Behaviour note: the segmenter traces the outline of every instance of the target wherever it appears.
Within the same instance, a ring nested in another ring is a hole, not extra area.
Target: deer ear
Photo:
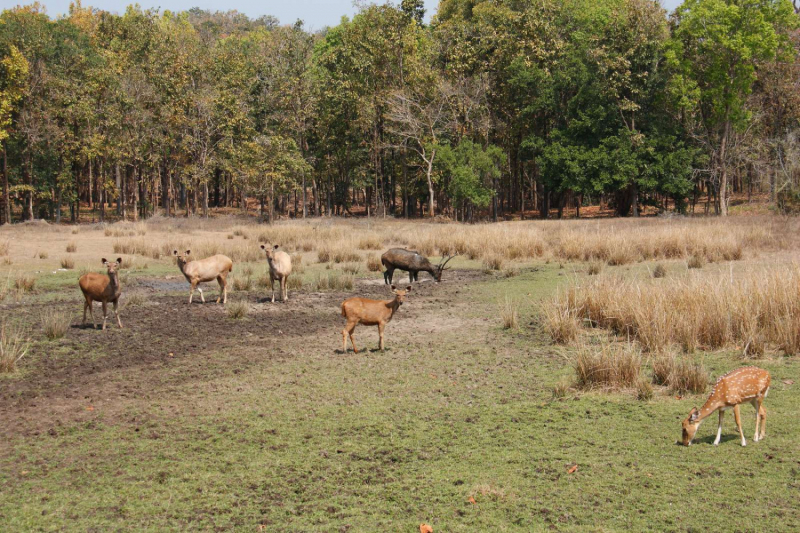
[[[101,260],[101,264],[105,265],[107,264],[107,260],[106,258],[102,258]]]
[[[266,246],[263,244],[259,247],[263,250],[266,250]]]
[[[191,251],[190,250],[186,250],[185,254],[188,255],[190,255]]]
[[[699,416],[699,412],[695,406],[690,413],[690,417],[689,418],[690,422],[693,422],[697,420]]]
[[[175,251],[174,249],[173,253],[176,257],[178,255],[178,251],[176,249]]]
[[[117,258],[116,262],[117,262],[118,265],[122,263],[122,258]]]
[[[411,292],[412,290],[412,286],[409,285],[406,290],[406,292]]]
[[[391,285],[391,290],[394,291],[396,290],[396,286],[394,285],[395,284]]]
[[[273,249],[276,250],[279,248],[279,245],[275,244],[277,245],[274,245]]]

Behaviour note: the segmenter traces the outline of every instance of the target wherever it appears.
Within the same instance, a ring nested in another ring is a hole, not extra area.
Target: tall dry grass
[[[646,351],[659,352],[675,344],[687,353],[699,348],[710,349],[733,348],[763,352],[765,346],[771,346],[789,355],[800,353],[800,266],[786,268],[745,272],[737,276],[727,273],[693,273],[682,279],[672,278],[657,280],[628,280],[613,276],[594,278],[583,285],[573,284],[546,305],[547,316],[576,316],[624,337],[637,339]],[[550,333],[555,341],[558,334]]]
[[[20,327],[7,324],[5,322],[0,325],[0,373],[10,373],[16,371],[17,364],[26,354],[29,346],[29,342]]]
[[[605,343],[598,346],[581,346],[574,361],[574,366],[576,381],[576,387],[580,389],[628,389],[637,387],[640,380],[642,365],[642,353],[634,343]]]

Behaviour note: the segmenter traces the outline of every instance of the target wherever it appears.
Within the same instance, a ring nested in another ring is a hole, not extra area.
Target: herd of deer
[[[715,412],[719,411],[719,423],[714,446],[720,443],[724,412],[732,408],[742,447],[747,445],[742,428],[739,405],[750,402],[756,410],[756,426],[754,441],[762,440],[765,435],[766,411],[762,404],[769,391],[771,379],[768,371],[754,367],[744,367],[732,371],[719,378],[705,404],[699,409],[693,408],[682,424],[682,439],[677,443],[690,446],[702,421]],[[416,252],[398,248],[394,248],[382,254],[381,261],[385,269],[384,282],[391,287],[394,298],[390,300],[378,300],[356,297],[346,299],[341,305],[341,314],[347,321],[342,333],[343,340],[342,351],[346,353],[348,335],[355,354],[357,352],[352,332],[358,324],[379,327],[379,349],[384,351],[384,329],[403,303],[406,296],[412,289],[410,284],[405,290],[397,289],[392,283],[394,270],[408,271],[410,283],[417,281],[419,272],[428,272],[438,283],[452,256],[446,257],[435,267],[428,259]],[[123,259],[110,262],[103,258],[102,263],[107,269],[107,275],[89,272],[80,278],[79,285],[85,299],[83,321],[85,326],[87,309],[90,313],[94,328],[96,327],[92,306],[93,302],[101,302],[103,312],[103,331],[106,327],[108,303],[112,304],[119,327],[123,328],[118,311],[118,303],[122,291],[117,271]],[[178,267],[191,286],[189,305],[196,289],[200,291],[201,300],[205,302],[200,284],[216,280],[221,288],[217,303],[227,302],[227,276],[232,272],[233,262],[227,256],[217,255],[201,260],[189,260],[190,250],[182,254],[174,250]],[[275,300],[274,282],[279,281],[282,302],[288,301],[287,280],[292,270],[291,257],[277,246],[271,247],[263,246],[269,267],[273,304]]]

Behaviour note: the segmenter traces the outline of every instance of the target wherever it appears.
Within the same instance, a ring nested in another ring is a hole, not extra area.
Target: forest
[[[73,3],[67,16],[53,18],[37,3],[4,10],[0,18],[0,136],[3,148],[0,224],[41,218],[52,222],[169,216],[207,216],[213,207],[250,212],[270,222],[280,217],[345,216],[443,217],[463,221],[581,215],[581,207],[599,206],[619,216],[638,216],[646,210],[727,214],[732,198],[760,193],[777,209],[791,211],[800,205],[800,0],[687,0],[670,14],[655,0],[442,0],[432,18],[426,19],[422,0],[403,0],[397,4],[362,4],[354,17],[312,33],[299,21],[284,25],[271,16],[253,19],[235,11],[211,12],[195,8],[181,13],[130,6],[121,15]]]

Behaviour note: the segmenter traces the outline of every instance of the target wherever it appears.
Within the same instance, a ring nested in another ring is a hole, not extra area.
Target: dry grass
[[[302,288],[304,284],[302,276],[297,275],[287,277],[287,290],[297,290]]]
[[[683,279],[673,278],[656,283],[651,281],[627,281],[618,277],[600,277],[583,286],[573,285],[545,306],[546,322],[558,323],[559,317],[576,316],[624,337],[636,338],[646,351],[656,353],[676,344],[688,353],[698,348],[711,349],[752,346],[756,352],[763,352],[770,344],[790,356],[800,352],[800,267],[795,266],[782,269],[744,272],[738,277],[724,273],[714,273],[691,275]]]
[[[234,277],[232,285],[235,291],[250,291],[253,286],[253,282],[251,276],[247,275],[242,276],[238,276]]]
[[[71,324],[71,318],[69,313],[53,309],[49,309],[42,312],[40,319],[41,325],[46,337],[50,340],[60,339],[66,334]]]
[[[125,307],[136,307],[144,305],[147,300],[147,296],[142,292],[138,291],[134,291],[125,295],[123,302],[124,302]]]
[[[76,226],[72,228],[71,233],[74,235],[76,235],[80,233],[80,228],[77,226]]]
[[[367,266],[367,270],[371,272],[378,272],[382,271],[382,265],[380,257],[376,255],[369,255],[366,262]]]
[[[574,367],[576,378],[576,386],[580,389],[628,389],[636,387],[641,378],[642,358],[641,352],[634,343],[606,343],[599,346],[582,346],[579,350],[574,362]]]
[[[332,259],[334,263],[361,262],[361,257],[358,253],[348,250],[335,250],[332,255]]]
[[[3,257],[8,255],[10,251],[10,240],[6,240],[4,241],[0,241],[0,257]]]
[[[346,290],[352,290],[354,285],[354,279],[352,275],[341,273],[335,270],[332,270],[325,273],[318,274],[313,283],[312,284],[312,288],[318,291],[333,290],[337,290],[341,291]]]
[[[380,250],[383,246],[381,239],[376,235],[367,235],[369,236],[362,237],[359,242],[358,247],[361,250]]]
[[[603,268],[604,263],[598,261],[594,261],[588,264],[587,271],[587,275],[599,275]]]
[[[552,390],[552,397],[555,399],[566,397],[570,390],[572,385],[568,380],[562,379],[556,383]]]
[[[503,301],[498,304],[499,312],[503,325],[503,329],[508,329],[515,330],[519,329],[519,302],[510,296],[506,295]]]
[[[342,265],[342,271],[349,274],[354,275],[361,273],[362,265],[359,263],[347,263]]]
[[[241,319],[247,316],[249,309],[249,304],[245,301],[234,301],[225,305],[225,307],[228,317],[232,319]]]
[[[69,257],[65,257],[60,260],[60,262],[61,268],[70,270],[75,268],[75,262],[73,258]]]
[[[14,326],[3,323],[0,326],[0,373],[10,373],[16,371],[18,362],[25,356],[29,347],[29,342],[19,327]]]
[[[703,268],[706,264],[706,257],[699,255],[695,254],[690,257],[687,262],[688,269],[698,269]]]
[[[73,241],[69,242],[66,247],[66,252],[69,253],[73,253],[77,252],[77,244]]]
[[[636,388],[636,396],[638,400],[643,401],[648,401],[652,399],[654,394],[653,388],[651,384],[647,381],[641,378],[637,383]]]
[[[540,308],[544,329],[554,343],[559,344],[568,344],[572,342],[577,338],[580,331],[580,323],[575,310],[567,303],[562,301],[562,295],[556,295],[552,301],[545,304]]]
[[[484,258],[484,266],[486,270],[491,271],[498,271],[503,268],[504,260],[504,256],[497,254],[493,254]]]
[[[36,284],[36,278],[30,275],[24,274],[17,277],[14,282],[14,286],[20,293],[33,292]]]
[[[658,279],[666,277],[666,269],[663,265],[659,263],[653,268],[652,273],[652,277]]]

